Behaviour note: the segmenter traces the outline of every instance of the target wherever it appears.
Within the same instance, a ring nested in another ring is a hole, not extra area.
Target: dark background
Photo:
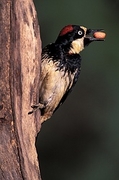
[[[118,81],[119,77],[119,50],[118,46],[119,32],[119,1],[99,0],[92,0],[88,1],[84,0],[64,0],[57,1],[52,0],[48,1],[49,0],[44,1],[34,0],[38,14],[41,31],[41,36],[43,44],[43,47],[49,43],[54,42],[58,34],[62,27],[68,24],[72,24],[83,25],[89,28],[104,28],[107,35],[105,42],[94,42],[81,53],[82,59],[82,69],[80,77],[73,91],[65,102],[52,117],[52,118],[43,124],[37,140],[37,149],[39,155],[42,179],[45,180],[115,180],[119,179],[119,85]]]

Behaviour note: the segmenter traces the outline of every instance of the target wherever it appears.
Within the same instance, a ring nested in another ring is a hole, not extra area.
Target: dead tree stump
[[[38,160],[35,145],[35,141],[37,134],[40,129],[40,111],[37,111],[31,115],[27,114],[31,110],[30,106],[35,103],[38,103],[39,91],[40,62],[41,50],[41,45],[39,29],[36,11],[32,0],[2,0],[0,3],[0,180],[36,180],[41,179],[38,164]]]

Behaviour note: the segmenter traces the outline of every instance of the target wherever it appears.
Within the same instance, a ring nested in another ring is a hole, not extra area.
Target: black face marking
[[[83,37],[85,33],[83,29],[79,26],[75,26],[74,24],[73,28],[74,28],[73,32],[74,38],[73,40],[75,40]]]
[[[71,31],[68,29],[66,32],[66,29],[68,27],[69,28],[69,26],[66,26],[65,28],[62,28],[65,29],[65,34],[63,29],[63,32],[61,36],[61,32],[55,42],[56,45],[62,47],[62,49],[66,52],[68,52],[70,50],[71,44],[74,40],[79,39],[83,37],[85,33],[84,31],[80,26],[76,25],[72,25],[71,27],[72,28]]]
[[[85,30],[81,29],[78,31],[79,38],[82,38],[84,35],[84,31]]]

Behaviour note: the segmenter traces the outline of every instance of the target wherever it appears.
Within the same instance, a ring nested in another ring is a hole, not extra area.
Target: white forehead
[[[80,26],[80,29],[81,27],[84,31],[86,35],[87,28],[83,26]]]

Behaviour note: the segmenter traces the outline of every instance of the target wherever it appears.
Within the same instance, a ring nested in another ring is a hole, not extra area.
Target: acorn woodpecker
[[[65,100],[69,94],[76,83],[80,74],[81,68],[81,59],[80,52],[88,45],[92,42],[95,41],[100,41],[104,40],[105,36],[105,34],[102,29],[88,29],[85,27],[77,25],[66,25],[60,32],[55,42],[48,45],[42,50],[41,68],[40,83],[39,99],[39,103],[35,105],[32,105],[33,110],[28,113],[29,115],[38,109],[42,110],[41,111],[41,123],[45,121],[51,117],[52,115]]]

